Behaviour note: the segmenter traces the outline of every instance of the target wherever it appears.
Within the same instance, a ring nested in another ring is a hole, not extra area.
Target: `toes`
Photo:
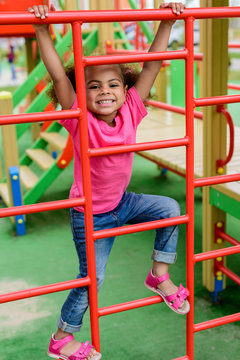
[[[94,348],[92,349],[91,350],[87,358],[87,359],[91,360],[90,359],[97,354],[97,352]]]

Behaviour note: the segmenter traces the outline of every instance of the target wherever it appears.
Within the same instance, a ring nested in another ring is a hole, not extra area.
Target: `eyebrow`
[[[97,80],[91,80],[86,84],[88,85],[92,83],[93,82],[97,83],[101,83],[103,81]],[[116,81],[121,82],[121,80],[117,78],[113,78],[113,79],[108,80],[108,82]]]

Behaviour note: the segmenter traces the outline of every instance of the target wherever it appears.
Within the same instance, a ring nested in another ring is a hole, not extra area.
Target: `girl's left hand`
[[[160,5],[160,9],[169,8],[171,8],[174,14],[179,15],[184,11],[185,5],[180,2],[171,2],[169,3],[164,3]],[[175,20],[170,20],[169,22],[170,24],[174,24]]]

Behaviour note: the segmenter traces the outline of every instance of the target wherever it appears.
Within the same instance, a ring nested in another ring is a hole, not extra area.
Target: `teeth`
[[[101,104],[104,104],[111,103],[114,101],[112,100],[103,100],[98,102]]]

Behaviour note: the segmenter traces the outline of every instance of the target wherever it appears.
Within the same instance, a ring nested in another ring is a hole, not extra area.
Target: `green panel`
[[[97,28],[89,34],[86,39],[83,40],[83,51],[85,56],[87,56],[91,54],[96,48],[98,45],[98,30]]]
[[[49,170],[44,172],[35,186],[29,191],[25,194],[24,199],[24,204],[26,205],[36,203],[37,201],[46,190],[53,182],[63,170],[64,169],[60,169],[57,165],[57,159],[54,164]]]
[[[176,106],[185,107],[185,61],[183,60],[171,60],[170,64],[171,82],[171,104]],[[197,99],[199,96],[199,76],[197,72],[197,64],[195,61],[194,66],[194,95]]]
[[[118,29],[118,32],[115,33],[115,39],[121,39],[125,40],[125,43],[123,45],[124,49],[129,50],[133,50],[133,48],[131,44],[130,44],[128,39],[125,33],[122,28],[119,24],[120,23],[114,23],[114,27]]]
[[[45,66],[42,61],[41,61],[28,76],[28,77],[24,83],[19,87],[16,90],[13,94],[13,106],[16,107],[26,96],[26,95],[30,93],[47,72]],[[68,49],[72,42],[72,36],[71,32],[68,32],[61,42],[59,42],[56,46],[56,50],[58,53],[61,58],[67,50],[68,52]]]
[[[25,113],[29,113],[42,112],[47,105],[49,104],[50,100],[48,96],[46,95],[46,91],[50,88],[51,84],[49,84],[33,101],[25,112]],[[17,124],[16,126],[17,138],[19,139],[29,127],[30,127],[32,123],[27,123],[23,124]]]
[[[153,39],[153,34],[150,28],[147,23],[148,22],[140,21],[139,20],[139,24],[149,43],[152,43]],[[139,9],[137,2],[134,0],[128,0],[129,4],[130,5],[132,9]]]
[[[35,149],[39,148],[44,149],[48,144],[45,140],[39,137],[32,145],[30,148],[31,149]],[[58,132],[63,127],[57,122],[53,122],[46,130],[46,132]],[[20,165],[29,165],[32,163],[32,159],[30,159],[26,153],[20,158],[19,164],[20,162]]]
[[[223,211],[239,219],[240,219],[240,202],[235,199],[228,196],[224,194],[213,188],[210,188],[210,204]]]
[[[49,98],[46,93],[51,86],[50,82],[47,87],[38,95],[30,105],[25,113],[42,112],[49,103],[50,102]],[[85,55],[89,55],[97,46],[97,28],[83,41],[83,49]],[[24,133],[31,125],[31,123],[24,124],[16,124],[17,138],[19,139]],[[69,38],[67,43],[62,43],[56,47],[60,56],[64,54],[67,49],[66,44],[69,45]],[[23,85],[28,86],[29,76],[27,80]],[[30,90],[31,91],[34,86],[39,82],[40,78],[39,77],[37,81],[34,85]],[[35,70],[29,75],[32,79],[32,74],[35,75]],[[72,63],[72,57],[71,57],[68,63]],[[46,73],[46,69],[42,62],[40,63],[44,66],[44,67]],[[71,34],[68,37],[70,36],[70,40],[72,39]],[[37,66],[36,70],[39,67]]]

